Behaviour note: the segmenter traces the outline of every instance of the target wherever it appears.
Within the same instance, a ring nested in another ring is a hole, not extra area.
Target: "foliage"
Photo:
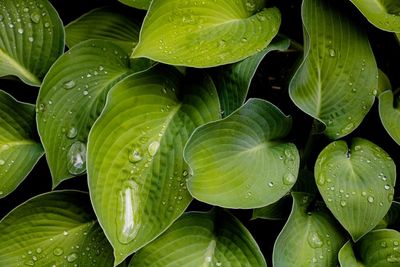
[[[400,6],[397,0],[340,1],[310,0],[289,4],[284,1],[244,0],[153,0],[100,1],[93,4],[75,2],[76,11],[55,0],[2,0],[0,6],[0,219],[0,266],[150,266],[154,267],[207,266],[400,266],[400,207],[396,185],[396,171],[400,158],[400,82],[397,71],[400,58]]]

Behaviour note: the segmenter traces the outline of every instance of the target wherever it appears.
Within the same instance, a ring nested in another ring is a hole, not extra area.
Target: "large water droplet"
[[[373,203],[374,201],[374,197],[373,196],[369,196],[367,199],[367,200],[369,203]]]
[[[123,182],[122,189],[118,193],[118,198],[116,222],[117,226],[117,236],[119,241],[123,244],[127,244],[133,240],[136,236],[141,226],[140,198],[139,187],[137,183],[132,180],[128,180]]]
[[[71,174],[76,175],[82,174],[86,169],[86,145],[83,143],[78,141],[73,143],[68,152],[67,157],[68,160],[67,165],[68,170]]]
[[[296,181],[296,177],[295,175],[291,173],[288,173],[284,175],[283,178],[283,183],[286,185],[291,185],[295,183]]]
[[[56,256],[61,256],[64,252],[62,248],[58,247],[53,250],[53,254]]]
[[[3,166],[5,164],[5,160],[1,159],[0,160],[0,166]]]
[[[142,160],[142,157],[139,150],[137,149],[133,149],[131,153],[130,152],[128,158],[130,162],[134,163],[138,162]]]
[[[67,137],[71,139],[75,138],[76,137],[78,132],[77,128],[73,127],[69,128],[69,129],[67,133]]]
[[[39,23],[41,18],[40,14],[36,12],[32,12],[32,15],[31,13],[30,17],[32,21],[32,22],[37,23]]]
[[[158,141],[154,141],[152,142],[151,142],[148,148],[148,153],[149,151],[150,156],[154,156],[157,152],[159,148],[160,144]]]
[[[70,262],[70,263],[75,261],[76,259],[77,261],[78,255],[76,253],[72,253],[67,256],[67,261]]]
[[[69,80],[71,81],[66,81],[63,85],[64,88],[68,90],[74,88],[76,84],[74,80]]]
[[[335,57],[336,55],[336,51],[335,50],[331,48],[330,50],[329,48],[329,54],[331,57]]]
[[[313,248],[319,248],[323,246],[323,244],[324,244],[319,235],[317,232],[310,232],[308,236],[308,241],[309,245]]]

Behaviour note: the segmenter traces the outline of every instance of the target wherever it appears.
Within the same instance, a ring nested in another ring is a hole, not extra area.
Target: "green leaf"
[[[225,0],[214,1],[210,0],[199,1],[195,0],[184,1],[178,0],[159,0],[153,2],[145,18],[140,34],[139,42],[132,54],[132,58],[144,57],[168,64],[196,67],[210,67],[239,61],[260,51],[266,47],[277,33],[280,25],[280,11],[276,8],[263,9],[264,0],[241,0],[237,1]]]
[[[30,172],[37,162],[43,155],[43,149],[41,145],[37,140],[35,120],[35,111],[33,105],[19,102],[5,92],[0,90],[0,198],[3,198],[13,191],[24,179]]]
[[[192,199],[186,188],[185,180],[188,175],[187,166],[184,162],[182,154],[183,148],[190,135],[197,126],[219,118],[219,104],[215,87],[209,76],[189,74],[186,81],[182,81],[182,76],[175,68],[159,65],[147,71],[132,75],[120,82],[110,91],[105,109],[94,125],[89,135],[88,152],[88,175],[90,192],[93,205],[99,220],[114,249],[117,264],[155,238],[168,228],[184,211]]]
[[[276,202],[264,207],[255,209],[253,211],[252,219],[259,219],[278,220],[283,220],[287,218],[290,212],[290,206],[291,200],[290,198],[285,196]]]
[[[55,191],[34,197],[16,208],[0,221],[0,266],[66,266],[105,267],[112,266],[112,249],[102,231],[92,211],[89,198],[86,193],[74,191]]]
[[[120,0],[118,1],[124,4],[135,8],[147,10],[149,8],[151,1],[152,0]]]
[[[123,50],[114,44],[103,40],[89,40],[75,46],[60,58],[52,67],[46,77],[40,90],[37,102],[37,121],[39,133],[46,152],[46,156],[52,175],[54,188],[62,181],[85,172],[86,168],[86,142],[90,128],[101,112],[106,100],[106,96],[110,88],[133,71],[129,67],[129,59]]]
[[[323,267],[328,266],[337,266],[337,254],[339,250],[345,242],[344,236],[336,222],[327,209],[323,206],[318,204],[313,208],[314,201],[311,194],[301,193],[292,193],[293,199],[293,204],[292,211],[287,222],[276,240],[273,252],[273,266],[278,267],[282,266],[287,267],[293,266],[298,267],[319,266]]]
[[[129,54],[138,41],[139,38],[140,24],[127,14],[122,13],[120,10],[109,7],[102,7],[90,11],[69,24],[65,27],[66,35],[66,42],[68,47],[71,47],[83,41],[91,39],[99,39],[111,41],[120,46]]]
[[[371,23],[376,27],[382,30],[392,32],[400,32],[400,2],[397,0],[350,0],[368,20]]]
[[[392,90],[392,88],[391,83],[389,79],[385,73],[379,69],[378,72],[378,96],[382,93],[387,90]]]
[[[340,249],[338,256],[340,264],[341,267],[366,267],[363,263],[358,260],[355,255],[353,250],[352,243],[353,242],[349,241]]]
[[[354,138],[349,146],[343,141],[336,141],[327,146],[319,155],[315,167],[315,176],[318,188],[326,204],[333,214],[343,226],[350,234],[355,242],[364,235],[375,227],[385,215],[389,209],[392,202],[396,177],[396,168],[394,162],[386,152],[379,147],[369,141],[359,138]]]
[[[390,208],[388,212],[375,229],[379,229],[390,228],[397,229],[400,225],[400,203],[393,200]]]
[[[186,213],[178,220],[163,234],[153,242],[141,250],[132,258],[129,267],[166,267],[221,266],[249,266],[266,267],[267,265],[257,244],[247,229],[234,217],[224,210],[213,211],[206,213],[194,212]]]
[[[296,181],[299,169],[299,154],[295,145],[282,140],[291,130],[292,121],[290,117],[286,116],[274,105],[264,100],[258,99],[250,99],[247,103],[229,116],[221,120],[209,123],[196,129],[185,147],[184,156],[186,161],[189,165],[192,176],[188,180],[188,188],[191,194],[200,201],[219,206],[233,208],[253,208],[262,207],[274,203],[287,193]]]
[[[303,61],[289,85],[289,91],[291,99],[301,110],[324,123],[326,127],[325,134],[332,139],[337,139],[348,134],[357,128],[371,107],[374,101],[374,97],[377,93],[378,83],[378,71],[374,56],[366,35],[364,31],[342,13],[337,11],[332,1],[322,0],[304,0],[302,7],[302,17],[304,26],[305,52]]]
[[[387,267],[398,266],[400,263],[400,234],[398,231],[386,229],[383,229],[370,232],[357,243],[358,250],[362,260],[366,266],[371,267]]]
[[[251,82],[260,63],[269,52],[277,50],[282,51],[287,50],[290,44],[289,38],[275,38],[264,50],[240,62],[233,64],[210,69],[210,74],[212,77],[217,89],[221,104],[221,108],[224,117],[228,116],[245,102]]]
[[[393,92],[391,90],[387,90],[379,95],[379,115],[382,123],[385,129],[394,141],[400,146],[400,130],[399,126],[400,118],[400,100],[394,100]]]
[[[61,55],[64,49],[64,34],[63,25],[56,11],[48,0],[33,0],[29,1],[21,0],[1,0],[0,6],[0,76],[14,75],[20,78],[23,82],[33,86],[40,86],[41,81],[54,61]]]

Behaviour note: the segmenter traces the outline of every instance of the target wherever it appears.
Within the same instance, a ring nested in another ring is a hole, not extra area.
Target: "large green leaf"
[[[101,224],[115,250],[116,264],[158,236],[182,214],[192,199],[186,188],[185,180],[189,174],[182,155],[183,147],[194,129],[205,122],[218,119],[220,112],[216,89],[209,76],[189,74],[184,84],[181,74],[174,68],[160,65],[147,71],[129,76],[118,84],[110,91],[106,106],[101,116],[95,123],[89,136],[88,151],[88,172],[90,192],[94,208]]]
[[[0,221],[0,266],[64,266],[107,267],[112,266],[113,259],[111,247],[103,233],[92,211],[89,198],[86,193],[74,191],[56,191],[34,197],[16,208]]]
[[[14,75],[19,77],[22,81],[30,85],[39,86],[43,78],[52,64],[62,53],[64,49],[64,34],[63,25],[57,13],[48,0],[33,0],[29,1],[23,0],[2,0],[0,3],[0,76]]]
[[[340,264],[341,267],[366,267],[363,263],[358,260],[355,255],[354,252],[352,245],[353,245],[351,241],[348,241],[340,250],[338,256],[338,257]]]
[[[377,226],[375,229],[382,229],[389,228],[398,229],[398,228],[400,225],[400,203],[395,201],[392,201],[391,207],[385,216]]]
[[[327,146],[319,155],[315,167],[315,176],[318,188],[325,202],[330,210],[352,237],[354,241],[358,240],[364,235],[375,227],[385,215],[389,209],[392,202],[396,177],[396,168],[394,162],[386,152],[374,144],[364,139],[358,138],[354,138],[349,146],[343,141],[336,141]]]
[[[129,6],[140,9],[144,9],[147,10],[149,8],[151,1],[152,0],[120,0],[118,1]]]
[[[237,1],[225,0],[214,1],[210,0],[190,0],[186,1],[176,0],[158,0],[153,2],[145,18],[140,34],[139,42],[132,54],[132,58],[144,57],[168,64],[198,67],[208,67],[236,62],[260,51],[266,47],[277,33],[280,25],[280,12],[277,8],[263,9],[264,0],[241,0]]]
[[[391,90],[387,90],[379,95],[379,115],[382,123],[384,127],[393,140],[400,146],[400,129],[399,125],[400,121],[400,99],[394,100],[393,92]]]
[[[295,145],[282,139],[290,132],[292,122],[291,118],[286,116],[274,105],[264,100],[258,99],[250,99],[245,105],[224,119],[207,124],[196,129],[185,147],[184,156],[190,167],[191,176],[188,180],[188,188],[191,194],[197,199],[207,203],[224,207],[237,208],[253,208],[266,206],[278,200],[287,193],[296,181],[299,169],[299,154]]]
[[[378,69],[366,34],[341,12],[337,11],[334,5],[334,1],[324,0],[304,0],[302,7],[302,17],[304,25],[305,52],[304,60],[291,81],[289,91],[291,99],[301,110],[324,123],[326,127],[325,134],[332,139],[337,139],[350,133],[359,125],[373,104],[378,86]]]
[[[37,104],[37,120],[38,128],[46,153],[46,157],[52,174],[54,187],[64,180],[85,172],[86,168],[86,141],[91,126],[100,114],[105,102],[108,91],[114,84],[133,71],[129,68],[129,59],[121,48],[110,42],[101,40],[91,40],[80,43],[65,54],[53,65],[45,79],[39,93]]]
[[[96,39],[109,40],[122,47],[129,54],[139,39],[140,24],[131,17],[117,9],[109,7],[104,7],[95,9],[83,15],[74,21],[70,23],[65,27],[66,35],[66,42],[69,48],[83,41],[90,39]]]
[[[186,213],[169,228],[166,232],[153,242],[138,252],[131,260],[130,267],[162,267],[225,266],[240,267],[249,266],[266,267],[267,265],[257,244],[248,231],[238,220],[227,212],[222,210],[212,210],[211,212],[205,213],[196,212]]]
[[[242,105],[245,101],[253,77],[260,63],[269,52],[277,50],[282,51],[288,49],[290,42],[288,39],[279,37],[273,40],[268,47],[264,49],[260,52],[244,60],[237,63],[214,68],[210,69],[210,73],[215,83],[219,96],[221,104],[221,108],[224,117],[226,117]]]
[[[397,0],[350,0],[360,11],[373,25],[380,29],[391,32],[400,32],[400,2]]]
[[[21,183],[44,153],[41,145],[37,140],[35,120],[35,111],[33,105],[19,102],[5,92],[0,90],[0,198],[4,197],[10,193]]]
[[[293,199],[293,205],[291,214],[287,222],[276,240],[273,252],[273,266],[276,267],[300,267],[319,266],[323,267],[330,266],[337,266],[337,253],[345,242],[344,236],[340,230],[340,228],[327,209],[319,203],[314,208],[312,195],[304,193],[292,193]]]

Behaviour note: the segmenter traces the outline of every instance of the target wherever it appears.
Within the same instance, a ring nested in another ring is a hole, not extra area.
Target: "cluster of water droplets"
[[[11,167],[15,164],[15,160],[7,155],[8,153],[9,155],[8,150],[12,147],[8,144],[0,144],[0,177],[3,175],[8,173]],[[0,190],[0,198],[4,193],[4,192]]]

